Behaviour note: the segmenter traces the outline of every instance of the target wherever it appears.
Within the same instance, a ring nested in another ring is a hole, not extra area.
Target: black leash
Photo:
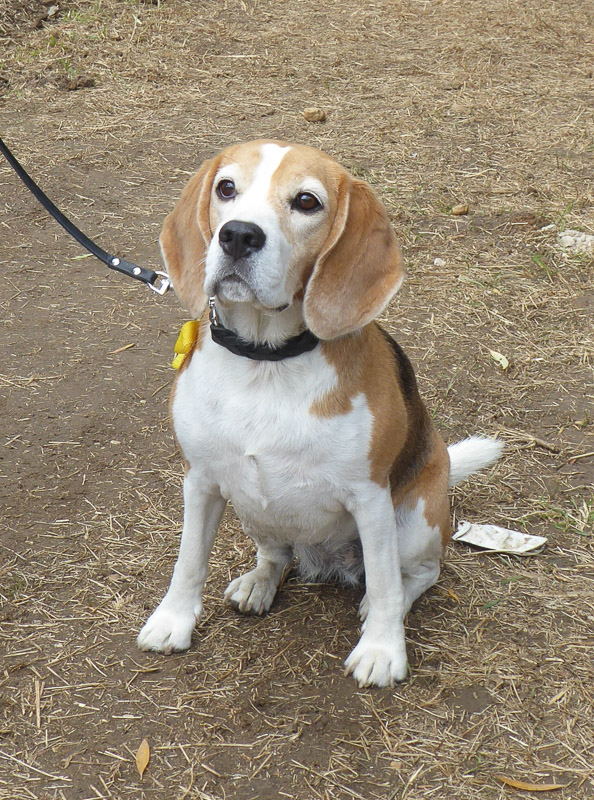
[[[164,295],[170,287],[170,280],[166,273],[143,268],[130,262],[108,253],[87,236],[67,217],[59,210],[29,175],[0,137],[0,151],[26,186],[59,224],[86,249],[110,268],[143,282],[159,295]]]

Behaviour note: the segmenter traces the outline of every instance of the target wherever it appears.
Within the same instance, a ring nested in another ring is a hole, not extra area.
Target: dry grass
[[[4,167],[0,167],[2,248],[0,410],[8,425],[0,447],[2,487],[0,652],[0,798],[44,800],[111,798],[362,800],[508,797],[496,775],[567,785],[555,793],[521,792],[521,796],[584,800],[594,795],[593,652],[594,595],[592,465],[592,263],[562,254],[555,233],[566,226],[593,233],[591,69],[588,8],[581,3],[350,2],[325,4],[228,0],[217,3],[63,2],[58,13],[36,28],[43,4],[0,0],[0,130],[59,205],[105,244],[142,263],[157,265],[156,237],[163,217],[202,158],[232,141],[263,135],[313,143],[330,152],[378,188],[404,244],[410,280],[384,318],[416,365],[425,398],[448,442],[465,433],[498,431],[508,444],[506,459],[492,474],[455,490],[456,517],[495,522],[550,536],[546,552],[528,560],[483,555],[452,545],[439,585],[417,604],[407,623],[413,677],[393,691],[361,691],[341,674],[342,661],[357,640],[357,591],[289,582],[265,619],[240,618],[220,603],[225,583],[251,562],[252,550],[229,511],[218,540],[206,594],[206,612],[189,653],[168,657],[137,652],[133,636],[166,587],[175,554],[181,514],[180,466],[167,424],[168,360],[182,314],[173,298],[159,300],[79,254]],[[153,752],[142,783],[134,767],[134,752],[146,736]],[[300,111],[315,104],[327,110],[326,124],[307,124]],[[501,371],[488,350],[503,352],[511,366]],[[95,87],[69,90],[81,77],[95,80]],[[470,214],[456,218],[450,209],[468,202]]]

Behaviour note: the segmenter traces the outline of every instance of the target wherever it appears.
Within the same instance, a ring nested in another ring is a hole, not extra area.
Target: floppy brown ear
[[[200,317],[206,305],[207,299],[203,289],[206,251],[212,237],[210,225],[210,202],[212,183],[220,160],[214,159],[204,163],[198,172],[187,184],[175,208],[165,219],[159,240],[164,261],[179,300],[196,318]]]
[[[310,330],[322,339],[332,339],[361,328],[372,320],[383,310],[400,286],[404,276],[401,254],[385,208],[367,183],[345,176],[339,187],[337,212],[331,231],[315,265],[307,286],[304,301],[304,316]]]

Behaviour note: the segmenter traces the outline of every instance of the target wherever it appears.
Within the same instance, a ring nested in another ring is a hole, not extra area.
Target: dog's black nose
[[[219,233],[219,240],[221,247],[226,254],[232,257],[235,261],[261,249],[264,245],[266,240],[266,236],[264,232],[257,224],[245,222],[237,220],[231,220],[222,226]]]

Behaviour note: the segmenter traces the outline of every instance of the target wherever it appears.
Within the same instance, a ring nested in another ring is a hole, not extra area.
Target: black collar
[[[258,344],[246,341],[237,334],[218,323],[211,321],[210,327],[212,340],[233,353],[253,360],[266,361],[278,361],[297,356],[314,349],[320,341],[310,330],[306,330],[300,334],[290,339],[279,347],[274,347],[264,344]]]

